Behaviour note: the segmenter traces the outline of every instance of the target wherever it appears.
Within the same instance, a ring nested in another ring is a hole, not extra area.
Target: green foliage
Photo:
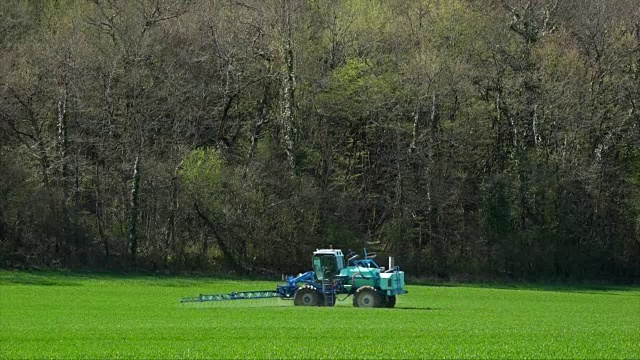
[[[180,169],[180,174],[183,179],[186,186],[193,191],[207,195],[219,193],[223,178],[223,160],[220,154],[216,149],[210,148],[200,148],[192,151],[186,156]]]
[[[640,354],[637,331],[640,315],[636,310],[640,295],[638,288],[563,287],[514,286],[510,287],[408,286],[409,294],[399,296],[395,309],[353,309],[350,299],[330,308],[294,307],[291,302],[277,299],[264,299],[221,302],[204,305],[179,305],[178,298],[201,293],[227,293],[232,291],[274,288],[277,282],[228,280],[207,278],[140,277],[81,274],[9,272],[0,272],[0,342],[0,357],[7,358],[262,358],[465,358],[634,358]],[[371,324],[372,317],[385,326],[384,336],[368,331],[353,332],[354,324]],[[329,347],[309,346],[316,342],[331,343]]]
[[[329,84],[327,91],[321,94],[318,99],[320,111],[326,115],[349,121],[356,121],[369,114],[369,110],[367,108],[369,104],[366,100],[365,93],[368,89],[367,85],[369,77],[367,75],[369,67],[365,62],[359,59],[351,59],[343,66],[332,72]]]
[[[322,114],[335,121],[345,121],[349,124],[357,124],[369,120],[377,119],[386,115],[384,112],[389,110],[390,104],[392,105],[399,87],[397,75],[385,72],[380,73],[380,69],[373,67],[364,59],[348,59],[345,65],[334,70],[330,75],[327,89],[318,96],[318,108]]]
[[[127,268],[128,228],[139,223],[140,268],[227,270],[253,272],[299,271],[310,249],[336,242],[348,245],[380,240],[384,249],[399,251],[416,274],[446,276],[469,272],[495,278],[508,271],[518,277],[637,278],[640,274],[640,206],[638,158],[638,36],[630,0],[603,5],[596,1],[528,1],[408,0],[208,1],[133,1],[16,0],[0,2],[0,64],[0,182],[0,259],[4,266]],[[134,159],[141,158],[139,198],[132,196],[131,181]],[[295,164],[285,165],[295,153]]]

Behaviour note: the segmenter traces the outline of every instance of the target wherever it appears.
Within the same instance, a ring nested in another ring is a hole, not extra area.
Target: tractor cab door
[[[340,267],[338,263],[338,259],[335,254],[317,254],[313,256],[313,264],[315,275],[318,280],[328,279],[338,274]]]

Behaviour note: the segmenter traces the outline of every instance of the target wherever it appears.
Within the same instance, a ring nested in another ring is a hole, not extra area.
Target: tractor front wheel
[[[353,305],[356,307],[370,307],[370,308],[382,306],[382,298],[378,292],[372,287],[368,286],[363,286],[358,288],[354,296],[353,301]]]
[[[294,306],[321,306],[321,295],[314,286],[305,285],[301,288],[297,290],[294,296]]]

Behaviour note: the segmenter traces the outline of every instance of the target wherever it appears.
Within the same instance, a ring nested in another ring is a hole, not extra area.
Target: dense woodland
[[[329,246],[357,250],[374,243],[382,255],[394,255],[408,275],[452,279],[636,279],[640,276],[640,8],[635,0],[24,0],[0,1],[0,267],[222,272],[253,274],[295,273],[308,269],[312,250]]]

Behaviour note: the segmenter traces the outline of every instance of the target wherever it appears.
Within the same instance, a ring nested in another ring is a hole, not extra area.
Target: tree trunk
[[[95,192],[96,200],[95,204],[96,218],[96,222],[98,233],[99,238],[103,246],[104,253],[105,257],[105,265],[109,266],[110,260],[110,250],[108,240],[104,233],[103,222],[103,212],[102,195],[100,191],[100,176],[99,165],[96,160],[95,169]]]
[[[65,183],[68,175],[68,162],[67,160],[68,148],[67,125],[66,108],[67,97],[65,93],[64,96],[58,101],[57,106],[57,129],[59,154],[61,163],[62,182]],[[68,194],[68,190],[66,186],[63,186],[63,191],[66,201]]]
[[[292,9],[288,8],[289,1],[283,1],[284,32],[283,47],[285,67],[285,72],[283,78],[283,109],[282,118],[283,134],[286,154],[289,168],[293,170],[295,166],[294,131],[295,111],[295,97],[294,99],[296,84],[294,65],[294,60],[292,44],[291,13]]]
[[[220,235],[218,228],[212,219],[202,212],[197,202],[194,202],[194,208],[197,214],[209,229],[215,238],[216,242],[222,253],[224,259],[226,263],[234,269],[238,270],[240,267],[232,255],[230,250],[225,242]]]
[[[427,128],[428,138],[428,142],[426,147],[427,157],[425,168],[426,190],[426,207],[428,219],[427,220],[427,233],[430,238],[433,239],[433,225],[434,219],[432,199],[433,160],[434,152],[434,147],[436,140],[435,132],[437,128],[437,124],[439,113],[438,98],[436,94],[433,94],[432,99],[431,111]]]
[[[61,177],[60,178],[60,186],[62,189],[62,194],[63,196],[61,205],[62,211],[62,228],[60,232],[64,238],[68,237],[69,225],[70,221],[68,205],[69,203],[68,178],[69,174],[68,167],[68,148],[67,125],[66,109],[67,95],[65,90],[62,98],[57,102],[57,145],[59,153]],[[72,257],[72,261],[75,261],[75,254],[71,254]]]
[[[445,254],[445,244],[442,235],[440,219],[438,215],[438,206],[433,202],[434,180],[436,177],[434,155],[439,139],[439,118],[440,114],[439,103],[439,97],[435,92],[432,96],[432,101],[429,122],[426,127],[427,134],[428,138],[426,146],[426,162],[425,167],[426,189],[426,227],[427,237],[434,255],[433,258],[434,261],[432,269],[437,276],[445,276],[447,269],[447,254]]]
[[[269,84],[265,82],[263,93],[263,97],[259,102],[257,106],[256,113],[256,118],[253,130],[250,141],[250,147],[248,155],[248,162],[250,163],[253,159],[257,145],[258,139],[263,125],[267,123],[267,113],[269,98],[268,92],[269,90]]]
[[[416,153],[417,151],[417,143],[419,128],[420,114],[422,110],[421,107],[420,101],[418,98],[418,103],[415,110],[413,118],[412,140],[410,144],[409,151],[411,153]]]
[[[174,171],[174,174],[171,180],[171,196],[169,208],[169,212],[167,228],[165,239],[165,243],[163,255],[163,261],[165,268],[168,268],[168,257],[170,249],[172,248],[175,241],[175,234],[176,220],[175,215],[179,204],[178,203],[179,183],[178,172],[182,164],[182,160],[176,167]]]
[[[138,231],[137,227],[138,223],[139,205],[140,172],[140,156],[136,156],[134,164],[132,179],[132,189],[130,195],[130,207],[129,230],[129,247],[132,264],[136,266],[136,261],[138,249]]]

